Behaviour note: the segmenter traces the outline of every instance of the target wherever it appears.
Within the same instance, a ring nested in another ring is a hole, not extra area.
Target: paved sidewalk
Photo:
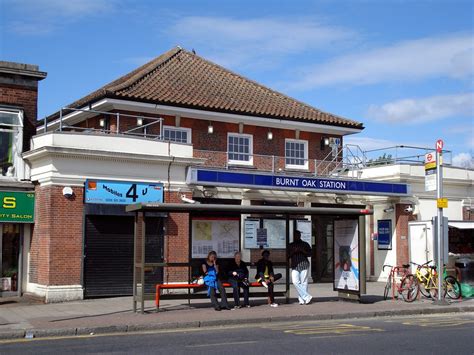
[[[311,305],[300,306],[294,298],[290,304],[282,304],[277,308],[272,308],[267,305],[265,299],[251,299],[252,308],[217,312],[211,308],[209,300],[191,300],[191,306],[187,306],[187,300],[161,300],[161,311],[156,313],[153,302],[147,302],[147,314],[132,313],[132,297],[127,297],[87,300],[55,304],[42,304],[35,300],[22,299],[14,304],[0,298],[0,339],[17,338],[25,337],[25,334],[31,334],[36,337],[140,331],[144,330],[199,327],[289,320],[313,320],[355,318],[394,315],[425,314],[456,312],[474,312],[474,299],[454,301],[448,306],[433,305],[431,300],[423,299],[408,303],[398,300],[382,300],[384,283],[367,283],[368,289],[367,295],[363,296],[362,303],[356,303],[337,300],[337,293],[332,290],[332,284],[312,284],[309,291],[315,296]],[[295,291],[292,286],[291,295],[295,297]]]

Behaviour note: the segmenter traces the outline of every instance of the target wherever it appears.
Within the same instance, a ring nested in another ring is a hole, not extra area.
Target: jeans
[[[291,274],[292,278],[292,282],[296,289],[298,293],[298,299],[300,303],[304,303],[309,300],[311,296],[308,292],[308,269],[300,271],[293,269]]]
[[[273,276],[274,281],[272,282],[267,278],[265,278],[263,272],[262,272],[257,275],[257,279],[261,281],[258,282],[266,281],[267,282],[268,290],[268,301],[270,304],[274,303],[274,282],[275,282],[282,278],[282,274],[280,273],[278,273],[274,275]]]
[[[223,308],[228,307],[228,305],[225,288],[223,286],[219,279],[217,282],[217,287],[219,291],[221,299],[222,306]],[[218,302],[216,293],[216,289],[215,289],[211,287],[210,290],[210,295],[211,303],[214,308],[219,308],[219,302]]]
[[[244,300],[244,306],[250,305],[249,304],[249,287],[244,286],[241,281],[239,281],[234,278],[229,278],[229,282],[231,285],[233,289],[233,295],[234,301],[236,306],[240,306],[240,288],[241,286],[243,290]]]

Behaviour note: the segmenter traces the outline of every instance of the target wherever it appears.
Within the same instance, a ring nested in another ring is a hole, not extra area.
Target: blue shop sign
[[[392,221],[390,220],[378,220],[377,226],[378,240],[377,238],[378,249],[386,250],[390,250],[392,248],[391,244],[392,240]]]
[[[199,169],[190,169],[188,177],[188,183],[191,184],[253,188],[265,188],[285,190],[296,190],[322,192],[345,193],[373,195],[400,196],[404,196],[409,193],[407,184],[378,182],[362,180],[333,179],[301,177],[279,175],[261,174]]]
[[[85,203],[126,205],[136,203],[163,203],[163,184],[159,183],[128,182],[120,181],[97,180],[87,179],[85,185]]]

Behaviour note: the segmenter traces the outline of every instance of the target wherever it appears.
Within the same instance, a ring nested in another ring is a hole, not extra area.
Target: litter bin
[[[455,265],[460,271],[461,282],[467,284],[473,285],[474,287],[474,260],[468,259],[460,259],[455,262]]]

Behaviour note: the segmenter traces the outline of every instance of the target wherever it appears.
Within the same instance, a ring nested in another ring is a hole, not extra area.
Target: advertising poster
[[[235,252],[239,250],[240,222],[240,218],[223,218],[219,219],[213,218],[193,218],[192,223],[192,258],[206,258],[209,251],[213,250],[216,251],[219,258],[233,258]]]
[[[359,258],[358,235],[358,220],[350,219],[346,220],[334,220],[334,287],[336,290],[347,291],[359,291]]]
[[[377,231],[378,235],[377,239],[378,249],[381,250],[391,250],[392,248],[392,221],[390,220],[379,220],[377,223]]]
[[[93,180],[87,179],[85,185],[85,203],[106,204],[127,205],[137,203],[163,203],[163,184],[159,183],[151,183],[131,182],[121,181],[99,180]]]

